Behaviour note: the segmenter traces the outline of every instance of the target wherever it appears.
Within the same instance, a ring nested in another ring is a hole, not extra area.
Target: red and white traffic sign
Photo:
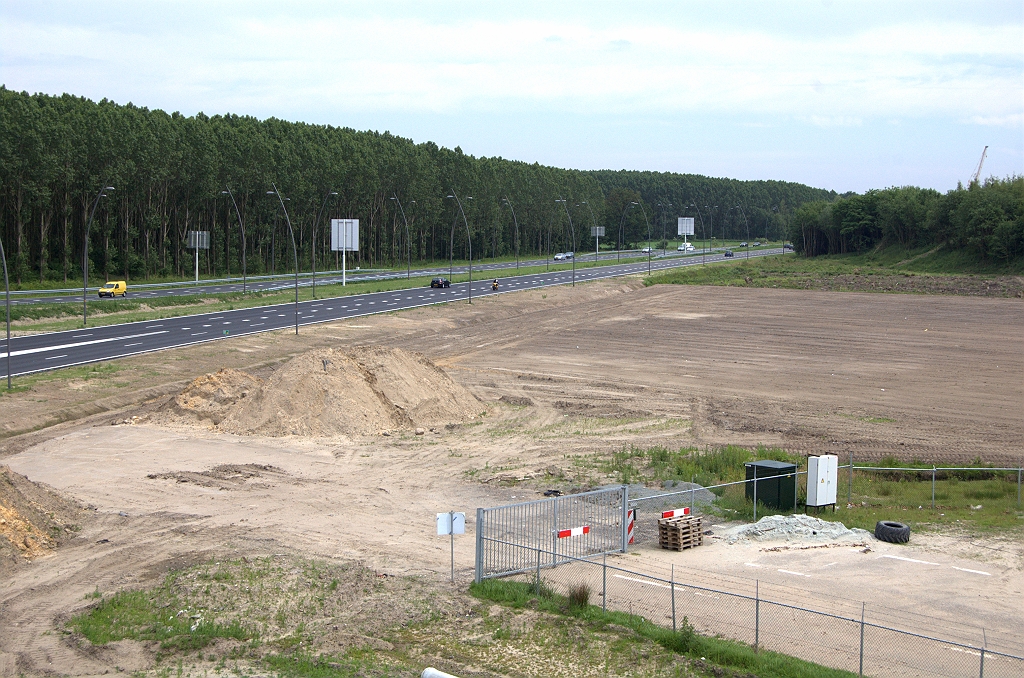
[[[691,512],[689,507],[686,507],[662,512],[662,518],[670,518],[688,515],[690,515]]]
[[[584,535],[590,533],[590,528],[589,524],[584,526],[561,530],[558,531],[557,535],[559,539]]]

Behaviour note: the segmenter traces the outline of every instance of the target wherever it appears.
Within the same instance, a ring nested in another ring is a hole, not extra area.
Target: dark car
[[[787,243],[783,245],[783,249],[786,250],[793,250],[793,245],[788,243]]]
[[[430,287],[433,288],[450,288],[450,282],[448,279],[441,277],[436,277],[431,280]]]
[[[732,251],[728,249],[724,251],[723,256],[726,257],[733,257],[734,255]]]

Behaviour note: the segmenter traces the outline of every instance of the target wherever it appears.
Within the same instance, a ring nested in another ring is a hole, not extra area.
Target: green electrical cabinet
[[[796,501],[795,491],[797,466],[792,463],[769,460],[747,462],[745,466],[747,483],[745,485],[747,499],[754,501],[754,491],[755,477],[757,486],[756,493],[757,501],[768,507],[782,511],[795,509]]]

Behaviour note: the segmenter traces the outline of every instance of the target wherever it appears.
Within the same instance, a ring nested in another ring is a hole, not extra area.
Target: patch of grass
[[[716,637],[704,637],[697,633],[684,616],[678,632],[659,626],[640,616],[616,611],[604,611],[596,605],[573,605],[567,597],[561,596],[543,585],[538,596],[535,586],[529,583],[497,579],[491,579],[470,585],[470,593],[478,598],[516,609],[528,608],[585,620],[592,631],[604,629],[612,625],[628,629],[641,638],[647,639],[674,653],[709,662],[725,668],[750,672],[762,678],[835,678],[853,676],[850,672],[833,669],[770,651],[755,652],[752,648],[741,643]]]
[[[396,667],[376,656],[375,652],[368,650],[351,651],[341,656],[326,654],[317,655],[300,653],[290,654],[275,654],[265,657],[262,662],[282,678],[350,678],[357,676],[369,678],[409,675],[408,667]]]
[[[798,463],[801,458],[776,448],[759,447],[755,450],[736,446],[727,446],[701,449],[693,447],[686,447],[673,450],[658,446],[646,448],[630,446],[612,454],[610,458],[600,455],[586,458],[585,462],[596,466],[602,472],[613,475],[618,481],[627,484],[639,482],[652,483],[668,480],[693,481],[705,486],[745,479],[745,463],[754,460],[772,460]]]

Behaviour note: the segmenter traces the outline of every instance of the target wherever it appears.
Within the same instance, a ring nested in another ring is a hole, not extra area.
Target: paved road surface
[[[20,375],[244,335],[324,322],[465,299],[469,296],[468,283],[457,283],[446,289],[415,288],[283,304],[51,333],[12,337],[10,369],[11,375]],[[478,297],[571,283],[572,270],[559,270],[550,272],[502,278],[499,291],[492,291],[489,279],[472,282],[472,297]],[[578,282],[647,272],[648,262],[625,263],[577,270],[575,276]],[[674,258],[654,259],[650,265],[653,270],[699,265],[701,257]],[[7,376],[7,352],[0,352],[0,379]],[[753,251],[751,257],[782,253],[781,249]],[[707,261],[723,261],[723,254],[706,256]]]

